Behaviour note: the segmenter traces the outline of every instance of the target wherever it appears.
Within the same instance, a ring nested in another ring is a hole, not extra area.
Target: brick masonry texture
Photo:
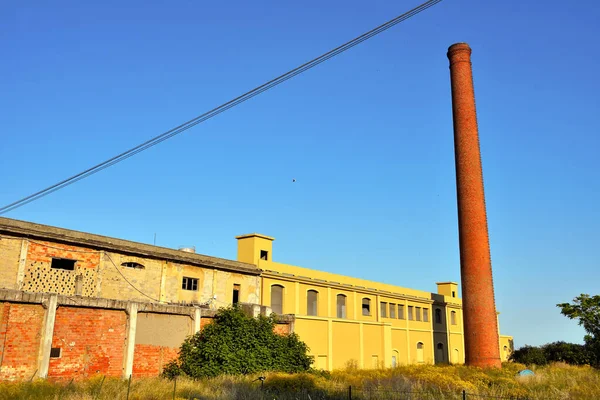
[[[0,240],[0,287],[12,289],[16,289],[17,276],[22,240],[2,237]]]
[[[459,234],[463,303],[465,350],[466,364],[479,367],[500,367],[499,339],[495,304],[483,181],[471,64],[471,48],[465,43],[459,43],[451,46],[447,52],[450,63],[454,132]]]
[[[179,348],[151,345],[140,345],[136,344],[134,350],[133,377],[153,377],[162,373],[164,365],[178,357]]]
[[[52,346],[54,348],[61,348],[61,358],[51,358],[48,376],[52,378],[86,378],[97,374],[115,377],[121,377],[122,373],[127,321],[127,316],[124,311],[69,307],[59,307],[57,311]]]
[[[32,304],[0,303],[0,379],[29,379],[33,376],[37,369],[38,356],[41,339],[41,334],[45,313],[45,309],[40,305]]]

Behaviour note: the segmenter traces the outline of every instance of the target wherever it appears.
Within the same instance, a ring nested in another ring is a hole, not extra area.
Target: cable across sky
[[[1,215],[41,198],[129,158],[201,123],[278,85],[363,42],[429,8],[443,0],[429,0],[410,10],[347,42],[295,68],[247,92],[196,117],[142,143],[109,159],[37,192],[0,208]]]

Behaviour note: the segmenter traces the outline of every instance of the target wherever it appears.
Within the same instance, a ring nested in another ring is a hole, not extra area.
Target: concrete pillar
[[[16,287],[17,290],[23,290],[23,286],[25,271],[26,262],[28,250],[29,241],[27,239],[23,239],[22,241],[20,254],[18,267]]]
[[[199,308],[195,308],[194,313],[194,334],[198,333],[201,329],[201,309]]]
[[[466,364],[479,367],[501,367],[498,346],[498,335],[486,212],[474,93],[470,56],[471,50],[467,43],[457,43],[450,47],[447,54],[450,64],[453,115],[459,234],[465,339]]]
[[[38,373],[39,378],[47,378],[48,374],[51,349],[52,347],[53,334],[55,322],[57,306],[57,294],[50,294],[47,304],[41,303],[46,307],[45,317],[40,346]]]
[[[128,314],[127,327],[127,333],[125,347],[124,351],[123,368],[123,379],[129,379],[132,374],[134,355],[135,341],[137,321],[137,313],[138,307],[137,303],[130,302],[127,306],[126,313]]]

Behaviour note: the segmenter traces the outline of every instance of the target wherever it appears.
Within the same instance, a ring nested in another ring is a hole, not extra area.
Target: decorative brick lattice
[[[34,262],[29,265],[26,270],[23,283],[23,290],[29,292],[47,292],[56,293],[64,295],[75,295],[76,279],[77,275],[82,275],[82,296],[92,297],[96,295],[96,285],[97,273],[95,269],[77,267],[72,271],[57,269],[53,269],[46,263]]]

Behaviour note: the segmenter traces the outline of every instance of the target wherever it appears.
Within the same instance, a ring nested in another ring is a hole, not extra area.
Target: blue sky
[[[580,293],[599,294],[600,158],[600,109],[599,3],[590,1],[571,3],[551,0],[539,5],[515,0],[496,2],[446,0],[427,11],[256,98],[112,168],[3,216],[138,241],[165,246],[195,245],[199,253],[235,259],[235,235],[255,231],[275,237],[274,260],[434,292],[436,281],[460,280],[450,90],[446,50],[452,43],[465,41],[471,44],[497,305],[502,333],[514,335],[516,346],[561,340],[582,342],[583,330],[560,314],[555,303],[569,301]],[[1,205],[5,205],[104,160],[236,96],[416,6],[418,2],[303,1],[238,1],[18,2],[0,5],[0,44],[4,53],[0,65]]]

